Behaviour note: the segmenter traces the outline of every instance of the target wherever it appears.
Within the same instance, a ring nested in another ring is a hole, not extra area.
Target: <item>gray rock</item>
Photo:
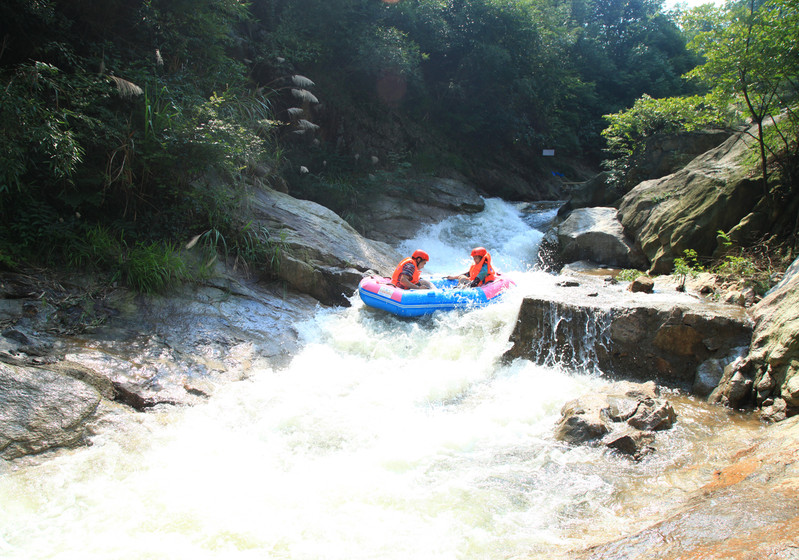
[[[141,296],[118,288],[91,305],[113,311],[90,332],[72,333],[67,337],[43,337],[16,326],[10,338],[0,337],[7,345],[0,353],[0,457],[11,459],[87,443],[95,426],[102,425],[105,413],[122,414],[149,410],[160,405],[194,405],[214,393],[219,386],[243,378],[254,368],[284,365],[302,342],[297,325],[314,315],[320,303],[311,297],[289,290],[282,284],[270,284],[225,273],[221,265],[216,275],[198,286],[187,286],[168,295]],[[51,313],[48,320],[43,313],[35,315],[38,327],[51,332],[59,324],[57,314]],[[18,316],[10,318],[18,324],[25,322],[23,305]],[[112,400],[130,407],[111,405]],[[85,293],[78,284],[75,293]]]
[[[485,203],[474,186],[465,181],[449,178],[433,177],[427,178],[421,177],[408,184],[385,184],[378,192],[370,193],[354,211],[363,225],[361,229],[370,238],[393,244],[413,237],[426,225],[439,222],[446,218],[454,215],[480,212],[484,209]]]
[[[658,398],[656,386],[652,383],[638,384],[627,382],[618,382],[608,386],[597,393],[585,395],[566,404],[561,411],[561,417],[556,426],[554,434],[556,439],[572,444],[584,444],[599,440],[603,445],[638,459],[653,450],[654,431],[671,428],[678,417],[668,401]]]
[[[701,363],[697,368],[696,375],[692,388],[692,393],[702,397],[707,397],[719,384],[723,376],[725,368],[734,362],[742,360],[748,351],[748,347],[739,347],[733,349],[731,352],[719,358],[710,358]],[[717,339],[708,339],[704,344],[713,351],[718,351],[725,342]]]
[[[625,192],[643,181],[659,178],[678,171],[689,163],[695,158],[720,145],[730,137],[730,132],[726,130],[702,130],[675,134],[656,134],[647,138],[643,146],[639,146],[633,159],[630,163],[630,169],[625,178]]]
[[[639,430],[629,427],[624,427],[613,432],[605,436],[602,440],[603,445],[624,454],[632,457],[637,460],[654,451],[653,445],[656,437],[653,433]]]
[[[371,270],[383,275],[389,275],[402,257],[393,248],[382,242],[365,239],[346,222],[333,212],[313,202],[295,199],[286,194],[267,189],[254,192],[251,211],[256,222],[266,228],[279,247],[279,277],[300,292],[307,293],[325,304],[346,306],[364,274]]]
[[[708,402],[721,404],[734,408],[740,408],[749,404],[753,397],[752,390],[754,383],[752,372],[753,366],[752,362],[745,359],[743,360],[734,362],[725,367],[723,376],[717,387],[713,390],[708,398]]]
[[[625,235],[623,227],[617,218],[616,208],[582,208],[574,211],[557,227],[557,240],[561,259],[565,262],[587,260],[602,264],[627,268],[643,267],[647,264],[639,252]]]
[[[730,442],[730,463],[700,478],[701,482],[690,488],[679,489],[686,495],[679,505],[642,521],[638,528],[622,536],[611,534],[602,542],[592,542],[590,547],[569,553],[569,558],[576,560],[613,560],[622,558],[659,559],[669,558],[770,559],[788,560],[796,557],[796,532],[793,527],[799,514],[799,504],[795,492],[799,472],[796,460],[796,451],[799,446],[799,417],[768,427],[768,436],[761,436],[752,441]]]
[[[764,422],[771,423],[780,422],[788,418],[788,406],[784,399],[777,398],[767,405],[762,407],[760,411],[760,417]]]
[[[608,416],[609,403],[604,395],[589,395],[569,402],[561,409],[561,418],[556,427],[555,432],[556,439],[572,444],[586,443],[598,439],[610,432],[610,420]]]
[[[745,161],[753,146],[754,140],[744,134],[732,137],[716,148],[698,157],[683,169],[661,178],[643,181],[624,196],[619,207],[619,218],[625,230],[641,248],[650,265],[650,272],[661,274],[672,272],[674,259],[682,256],[685,249],[695,250],[701,255],[712,255],[719,247],[716,232],[720,230],[728,232],[752,212],[762,190],[758,180],[752,177]]]
[[[573,303],[578,296],[567,292],[572,289],[555,286],[546,297],[526,297],[522,302],[515,327],[510,337],[512,347],[505,353],[505,359],[524,358],[540,363],[558,362],[577,367],[595,367],[602,371],[633,379],[654,380],[688,389],[693,385],[699,365],[709,359],[720,359],[731,353],[734,348],[748,345],[752,335],[752,326],[743,308],[705,302],[700,305],[673,304],[637,299],[629,291],[629,301],[614,293],[610,301],[605,301],[602,289],[591,303]],[[595,333],[589,338],[585,333]]]
[[[755,372],[752,380],[757,399],[762,401],[769,397],[784,399],[791,408],[799,405],[799,276],[795,272],[799,267],[797,259],[791,266],[781,282],[776,286],[758,303],[752,309],[755,324],[752,342],[747,358]]]
[[[677,416],[671,404],[666,401],[662,401],[651,398],[647,398],[639,402],[634,415],[626,421],[632,427],[644,431],[655,431],[668,429],[672,427],[676,420]]]
[[[100,401],[100,394],[91,386],[65,375],[39,368],[21,367],[0,363],[0,458],[13,459],[26,455],[37,454],[58,447],[72,447],[84,443],[87,422],[92,419]]]

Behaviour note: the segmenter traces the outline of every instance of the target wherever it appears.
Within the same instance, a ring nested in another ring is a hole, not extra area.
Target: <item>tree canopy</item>
[[[698,32],[689,46],[704,56],[704,62],[690,72],[689,76],[705,82],[731,102],[741,107],[743,112],[758,128],[757,137],[760,148],[761,169],[764,193],[768,194],[768,159],[775,156],[790,184],[796,181],[795,158],[799,116],[796,111],[799,100],[799,12],[799,0],[743,0],[727,10],[717,10],[709,13],[703,21],[704,29]],[[768,120],[773,132],[770,143],[764,128]]]
[[[708,16],[704,28],[685,26],[674,13],[663,13],[659,0],[108,0],[99,4],[82,0],[6,0],[0,8],[0,261],[10,265],[23,257],[102,263],[156,242],[169,244],[201,232],[244,254],[273,238],[236,219],[242,189],[259,181],[281,187],[289,179],[293,194],[314,198],[342,212],[363,187],[364,159],[378,153],[389,171],[412,166],[427,170],[447,166],[468,174],[478,168],[516,160],[532,174],[545,172],[540,153],[546,147],[587,166],[597,166],[603,154],[603,116],[631,107],[640,97],[663,98],[704,93],[705,89],[680,78],[703,60],[706,78],[724,66],[724,57],[706,32],[721,32],[720,19]],[[788,82],[792,60],[774,59],[759,64],[786,64],[781,85]],[[771,4],[795,13],[795,0],[772,0]],[[782,85],[771,96],[789,95]],[[101,238],[111,246],[98,253]],[[697,49],[685,48],[692,37]]]

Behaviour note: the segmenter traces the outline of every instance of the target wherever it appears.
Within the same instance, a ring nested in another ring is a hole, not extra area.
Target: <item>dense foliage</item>
[[[639,95],[666,96],[688,92],[681,76],[699,61],[685,49],[685,40],[673,21],[659,12],[658,0],[406,0],[388,3],[366,0],[294,0],[255,3],[254,11],[261,15],[268,5],[271,18],[265,24],[271,51],[302,64],[302,72],[315,78],[328,104],[335,104],[335,113],[320,111],[319,117],[328,132],[358,151],[364,144],[357,116],[372,122],[385,121],[387,116],[402,120],[402,141],[387,137],[397,132],[388,123],[367,130],[385,137],[373,140],[376,147],[399,152],[409,146],[432,150],[430,139],[443,144],[444,150],[495,155],[511,153],[534,165],[543,147],[591,161],[601,155],[602,115],[629,106]],[[342,111],[349,119],[340,130]]]
[[[601,132],[607,142],[606,151],[614,156],[604,162],[613,183],[619,185],[624,193],[634,186],[634,175],[631,171],[646,152],[648,139],[658,135],[671,135],[684,132],[691,132],[708,128],[730,128],[741,119],[739,115],[728,102],[726,97],[713,92],[709,94],[655,99],[646,95],[636,100],[632,107],[623,111],[605,116],[608,126]]]
[[[184,276],[175,244],[199,229],[223,231],[236,251],[243,247],[244,224],[236,223],[236,179],[251,161],[275,158],[268,101],[251,89],[244,64],[228,55],[235,28],[250,17],[244,5],[235,0],[116,2],[40,1],[11,0],[0,7],[3,43],[0,53],[0,187],[0,258],[7,264],[25,260],[100,267],[139,289],[158,288]],[[227,179],[211,188],[194,182],[213,168]]]
[[[119,278],[143,289],[156,289],[186,275],[177,250],[190,238],[201,239],[210,252],[223,247],[230,256],[269,265],[280,248],[278,233],[259,230],[240,217],[246,188],[262,181],[323,202],[343,214],[370,185],[369,174],[454,168],[468,174],[480,167],[519,162],[528,173],[545,172],[540,150],[555,149],[559,156],[597,166],[603,150],[603,115],[624,110],[641,97],[664,98],[703,93],[680,78],[704,57],[712,63],[709,44],[693,53],[685,47],[689,37],[700,43],[699,26],[679,28],[674,15],[661,13],[659,0],[167,0],[5,0],[0,11],[0,263],[61,262],[111,269]],[[633,143],[636,128],[648,135],[651,123],[613,123]],[[693,100],[670,112],[695,123]]]
[[[756,137],[759,143],[761,172],[764,194],[769,195],[769,158],[773,160],[783,174],[781,183],[799,187],[797,133],[799,129],[799,53],[797,49],[797,30],[799,26],[799,0],[746,0],[724,11],[709,12],[702,20],[703,28],[689,45],[704,56],[705,62],[693,70],[689,75],[712,85],[715,91],[737,106],[757,128]]]
[[[690,131],[705,127],[731,127],[735,124],[754,125],[747,133],[756,139],[759,149],[759,172],[764,190],[759,210],[769,216],[771,227],[770,235],[796,246],[799,229],[799,107],[799,52],[797,48],[797,30],[799,26],[799,2],[795,0],[742,0],[719,7],[708,4],[681,15],[680,22],[689,40],[688,47],[702,57],[700,64],[687,73],[687,77],[703,84],[710,92],[703,96],[656,98],[645,96],[635,102],[632,108],[605,116],[610,125],[603,131],[611,157],[604,163],[623,186],[631,168],[646,145],[646,140],[654,135]]]

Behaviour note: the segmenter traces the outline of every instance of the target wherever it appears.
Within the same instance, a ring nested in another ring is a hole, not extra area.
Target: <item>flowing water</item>
[[[675,393],[669,396],[679,415],[676,428],[658,435],[656,453],[637,463],[597,447],[568,447],[551,437],[562,404],[607,382],[596,371],[539,366],[524,360],[500,364],[523,294],[545,292],[557,278],[534,269],[540,235],[541,212],[527,216],[523,208],[489,199],[484,213],[447,220],[402,246],[403,253],[422,247],[432,255],[424,274],[450,274],[468,269],[470,247],[484,244],[492,253],[496,268],[513,276],[519,286],[500,302],[481,309],[408,320],[365,308],[355,296],[351,308],[322,310],[301,327],[306,343],[286,369],[254,371],[248,380],[229,384],[202,406],[134,415],[135,419],[95,437],[92,446],[67,452],[40,464],[5,468],[0,477],[0,559],[285,559],[378,560],[570,558],[570,552],[645,527],[702,485],[731,452],[730,440],[754,438],[759,429],[753,422]]]

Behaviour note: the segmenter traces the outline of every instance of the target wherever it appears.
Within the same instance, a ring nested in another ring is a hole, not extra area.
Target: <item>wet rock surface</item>
[[[329,209],[310,201],[300,200],[271,189],[264,189],[255,192],[252,198],[252,213],[254,222],[270,231],[281,248],[278,258],[277,273],[280,279],[295,290],[309,295],[327,305],[348,305],[347,297],[353,293],[365,273],[372,271],[388,276],[402,257],[391,247],[385,243],[364,238],[349,224]]]
[[[13,459],[26,455],[33,455],[55,448],[74,447],[85,443],[85,424],[94,415],[102,396],[91,385],[47,368],[23,366],[0,363],[0,458]]]
[[[367,196],[360,207],[354,210],[363,225],[364,233],[367,237],[388,243],[393,243],[414,237],[425,224],[440,222],[451,215],[481,212],[484,208],[485,204],[474,185],[464,180],[444,177],[420,178],[403,184],[393,183],[382,185],[381,190]]]
[[[620,377],[637,380],[654,380],[662,384],[690,390],[697,378],[699,366],[710,359],[724,360],[736,348],[749,345],[753,324],[742,307],[705,301],[693,295],[661,297],[667,294],[654,288],[654,293],[633,292],[611,284],[600,276],[578,275],[570,282],[560,281],[544,296],[533,296],[523,299],[510,341],[513,345],[505,355],[506,360],[521,357],[541,363],[564,363],[580,367],[594,368]]]
[[[310,201],[300,200],[266,187],[253,189],[249,206],[253,224],[275,242],[278,281],[259,278],[258,271],[239,270],[217,263],[209,278],[162,296],[141,296],[120,288],[94,285],[92,278],[48,278],[40,273],[0,275],[0,363],[6,364],[6,383],[23,378],[39,381],[24,391],[16,385],[4,387],[9,396],[21,391],[28,396],[7,401],[0,415],[0,457],[11,458],[79,444],[93,425],[101,424],[108,403],[121,403],[129,413],[162,407],[192,405],[212,395],[219,386],[238,380],[261,367],[282,367],[300,346],[302,324],[313,317],[320,305],[347,305],[361,278],[370,272],[388,276],[402,257],[387,243],[365,238],[332,211]],[[416,186],[388,189],[373,202],[400,220],[409,218],[409,208],[416,209],[411,219],[415,228],[456,213],[481,211],[485,203],[473,186],[456,179],[428,178]],[[381,231],[390,232],[399,227],[410,236],[417,230],[388,220]],[[55,412],[64,406],[77,414],[66,421]],[[82,405],[64,398],[63,392],[80,398]],[[31,425],[14,421],[34,414]]]
[[[676,413],[668,400],[660,398],[659,392],[653,382],[642,384],[617,382],[599,391],[568,402],[561,411],[561,417],[555,429],[556,439],[572,444],[599,442],[609,448],[638,459],[654,450],[655,431],[671,428],[677,419]]]
[[[316,312],[320,304],[310,296],[287,290],[282,284],[261,283],[232,276],[223,276],[167,296],[141,296],[119,289],[98,292],[87,283],[55,283],[36,276],[8,275],[1,285],[13,288],[20,298],[3,300],[2,331],[0,338],[0,458],[9,459],[87,443],[87,435],[101,420],[110,403],[123,403],[128,414],[163,406],[183,406],[198,403],[214,393],[218,387],[243,378],[259,367],[280,368],[301,345],[301,324]],[[72,318],[73,314],[83,317],[83,324]]]
[[[622,558],[645,558],[654,559],[695,558],[735,560],[763,559],[770,560],[787,560],[799,558],[799,465],[797,454],[799,447],[799,417],[770,428],[756,444],[743,448],[731,446],[729,465],[714,472],[706,484],[691,494],[684,504],[674,511],[664,512],[661,518],[631,535],[581,551],[574,551],[574,560],[616,560]]]

